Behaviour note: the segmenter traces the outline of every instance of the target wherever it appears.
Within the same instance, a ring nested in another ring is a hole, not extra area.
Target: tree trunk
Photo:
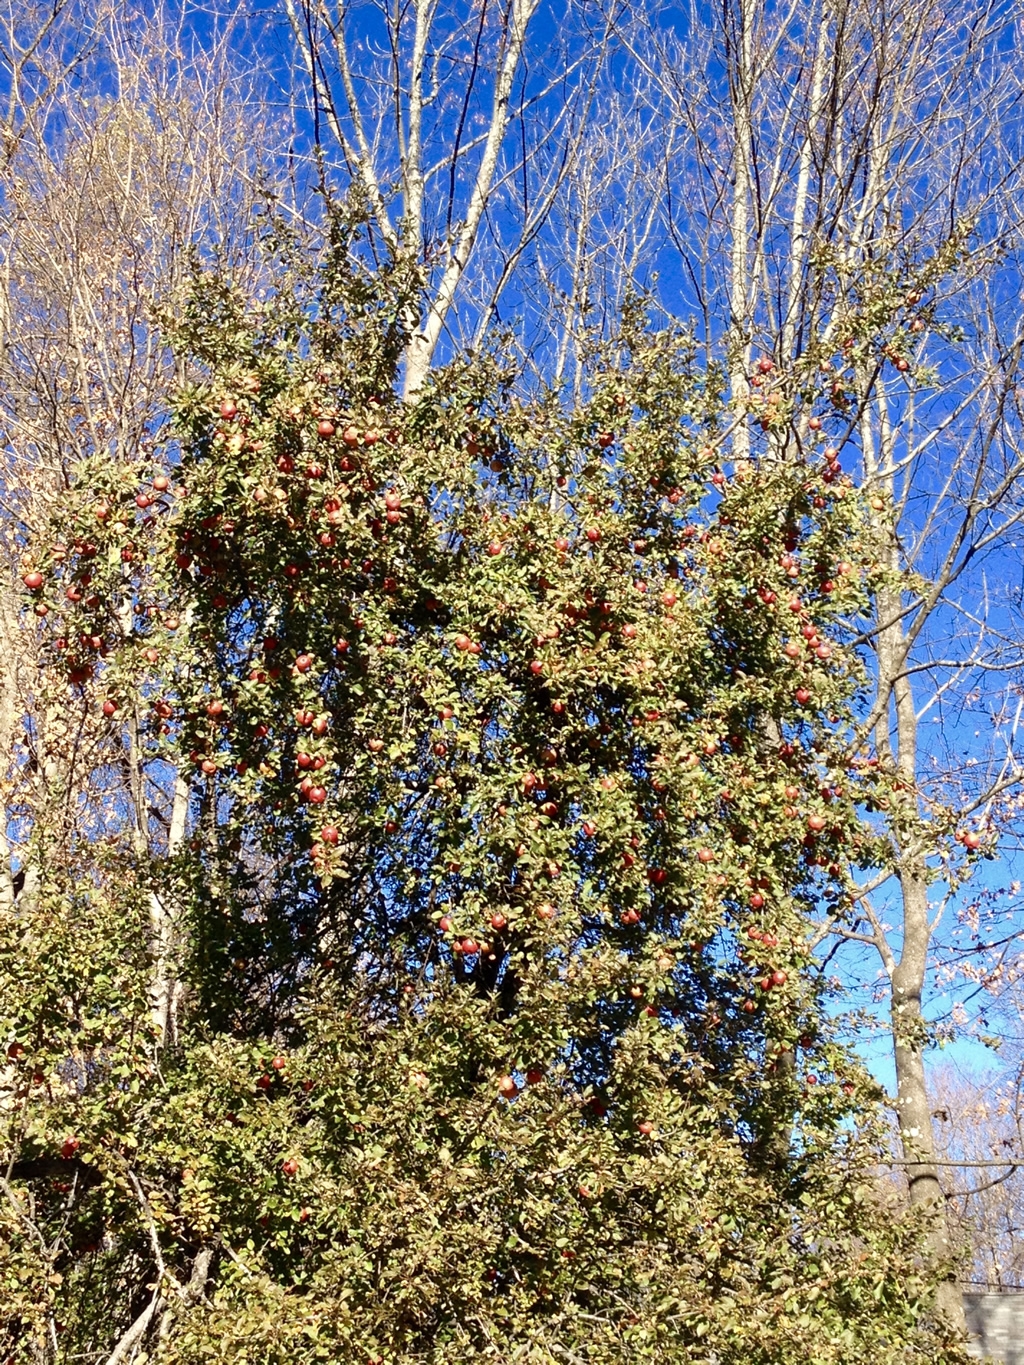
[[[906,921],[904,950],[892,976],[891,1016],[897,1089],[896,1101],[902,1152],[905,1160],[910,1204],[925,1213],[927,1249],[937,1267],[949,1268],[936,1289],[935,1311],[952,1331],[965,1333],[966,1326],[960,1289],[957,1280],[955,1254],[943,1192],[939,1182],[932,1124],[932,1110],[926,1082],[924,1056],[927,1028],[922,1012],[922,996],[928,940],[928,884],[923,867],[911,865],[900,871],[900,882]]]

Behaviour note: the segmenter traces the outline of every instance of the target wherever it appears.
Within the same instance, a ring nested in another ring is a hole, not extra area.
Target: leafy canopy
[[[862,607],[871,542],[861,498],[831,459],[721,467],[717,453],[729,417],[684,334],[653,331],[633,305],[612,340],[594,343],[580,400],[556,390],[525,401],[496,353],[462,358],[436,372],[412,405],[395,397],[417,274],[399,262],[377,272],[360,265],[357,223],[339,216],[332,251],[317,273],[289,267],[262,303],[201,276],[172,331],[189,376],[177,395],[174,440],[146,470],[98,458],[80,468],[51,534],[35,545],[25,583],[49,630],[44,676],[147,764],[141,819],[126,804],[121,837],[68,839],[41,815],[34,835],[44,873],[35,903],[0,922],[0,1027],[11,1040],[11,1079],[0,1115],[12,1178],[3,1218],[4,1347],[13,1361],[36,1360],[51,1309],[63,1323],[61,1358],[111,1345],[155,1300],[148,1358],[175,1363],[557,1361],[843,1362],[937,1359],[942,1348],[923,1323],[915,1225],[896,1216],[869,1173],[878,1140],[870,1083],[833,1036],[809,944],[807,909],[823,900],[847,914],[842,861],[861,852],[856,810],[873,792],[872,767],[849,758],[861,669],[837,627]],[[187,837],[167,847],[149,797],[176,770],[192,784]],[[149,996],[155,969],[173,975],[179,1000],[177,1039],[154,1037]],[[155,901],[174,915],[171,942],[146,932]]]

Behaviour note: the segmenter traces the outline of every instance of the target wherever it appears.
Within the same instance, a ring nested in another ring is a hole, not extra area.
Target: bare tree
[[[658,32],[645,16],[628,33],[629,48],[664,122],[664,141],[679,148],[668,230],[682,263],[682,292],[711,356],[723,355],[737,422],[723,455],[798,460],[852,458],[872,499],[872,619],[849,623],[869,654],[872,692],[863,721],[864,758],[890,776],[892,795],[867,823],[880,840],[876,872],[858,879],[848,911],[824,916],[817,937],[876,952],[887,985],[901,1138],[911,1201],[930,1212],[933,1254],[948,1263],[954,1253],[935,1156],[924,1056],[927,1045],[926,975],[938,944],[952,944],[966,871],[952,834],[969,850],[990,845],[1002,798],[1020,779],[1014,741],[1019,710],[1006,702],[1023,660],[1011,624],[1014,603],[987,576],[1004,572],[1021,514],[1020,329],[1013,285],[1019,260],[1022,159],[1017,74],[1008,60],[1018,7],[980,2],[966,14],[941,3],[895,5],[728,0],[710,19],[694,5]],[[986,735],[964,735],[964,709],[982,703],[989,713]],[[938,1307],[957,1326],[963,1321],[952,1279]]]
[[[231,65],[229,35],[197,58],[188,56],[178,18],[169,11],[138,20],[115,10],[96,13],[89,51],[76,42],[77,16],[69,9],[38,14],[33,38],[25,29],[27,11],[17,6],[6,17],[9,126],[17,130],[0,174],[4,216],[0,240],[0,290],[5,581],[20,588],[27,537],[40,535],[84,459],[103,451],[122,463],[127,477],[150,478],[167,458],[170,391],[176,379],[173,359],[155,321],[155,304],[174,296],[189,275],[196,250],[252,281],[260,267],[251,224],[271,177],[262,159],[279,136]],[[146,760],[138,738],[143,718],[134,714],[115,727],[103,723],[98,700],[53,693],[39,640],[19,616],[24,609],[10,587],[4,589],[5,671],[0,736],[9,796],[0,870],[0,902],[27,914],[35,872],[27,847],[40,821],[69,839],[82,819],[104,818],[107,830],[120,829],[141,857],[173,852],[185,835],[189,784]],[[154,1017],[165,1039],[174,1036],[173,909],[153,894]],[[120,626],[132,632],[132,602],[125,598]]]
[[[1024,1206],[1022,1200],[1021,1092],[1019,1067],[994,1065],[987,1073],[969,1066],[946,1063],[932,1070],[931,1089],[941,1177],[954,1231],[965,1252],[968,1268],[963,1278],[979,1289],[1024,1288]]]
[[[534,36],[537,0],[509,0],[472,7],[421,0],[405,8],[375,2],[356,13],[330,0],[283,0],[291,35],[302,62],[314,153],[322,168],[341,166],[363,190],[382,249],[406,255],[423,269],[425,292],[421,316],[410,317],[404,383],[407,396],[421,387],[447,330],[467,339],[487,327],[528,251],[538,240],[558,199],[565,173],[589,135],[589,122],[611,25],[575,21],[571,12],[560,38],[542,47]],[[457,319],[460,296],[468,302],[461,327]],[[484,265],[475,275],[470,266],[478,256]]]

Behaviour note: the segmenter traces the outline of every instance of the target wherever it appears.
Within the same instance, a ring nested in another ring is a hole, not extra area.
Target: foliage
[[[106,717],[112,745],[144,746],[152,785],[124,810],[124,839],[59,840],[38,823],[43,885],[2,922],[0,1029],[8,1040],[3,1346],[12,1362],[100,1357],[116,1343],[162,1361],[609,1361],[831,1362],[960,1359],[927,1325],[917,1225],[886,1204],[870,1173],[880,1138],[869,1081],[834,1036],[807,939],[811,906],[851,914],[844,862],[862,855],[856,812],[875,792],[874,768],[849,757],[862,667],[838,637],[862,605],[872,559],[866,509],[833,460],[720,467],[721,399],[682,335],[653,332],[632,304],[616,338],[592,347],[585,398],[515,399],[498,355],[466,357],[435,373],[414,404],[395,398],[420,279],[400,258],[379,273],[361,265],[355,214],[314,277],[290,264],[264,303],[200,275],[173,332],[189,371],[158,469],[87,462],[24,570],[31,607],[51,627],[44,670],[52,696]],[[188,838],[151,855],[151,792],[176,769],[192,783]],[[182,990],[176,1039],[156,1037],[150,1008],[155,958]],[[155,901],[175,911],[173,943],[148,935]]]

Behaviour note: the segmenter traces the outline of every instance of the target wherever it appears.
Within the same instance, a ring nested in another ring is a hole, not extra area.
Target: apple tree
[[[35,825],[39,890],[0,918],[0,1026],[5,1042],[0,1342],[9,1360],[453,1363],[459,1361],[856,1362],[962,1360],[929,1317],[918,1219],[894,1208],[872,1166],[884,1144],[871,1081],[839,1041],[810,949],[812,910],[853,914],[847,864],[872,857],[857,811],[874,793],[875,770],[848,757],[864,669],[840,627],[862,604],[872,566],[865,505],[831,460],[722,463],[727,423],[716,374],[700,372],[688,336],[652,329],[633,303],[612,340],[592,343],[583,398],[518,393],[499,349],[451,361],[403,403],[401,366],[422,277],[402,256],[372,268],[362,250],[358,212],[342,211],[317,268],[286,261],[263,301],[201,274],[168,329],[181,363],[174,419],[145,468],[95,457],[79,466],[47,533],[25,549],[25,624],[41,619],[40,688],[108,731],[110,764],[130,748],[143,778],[94,839],[65,836],[58,812]]]

